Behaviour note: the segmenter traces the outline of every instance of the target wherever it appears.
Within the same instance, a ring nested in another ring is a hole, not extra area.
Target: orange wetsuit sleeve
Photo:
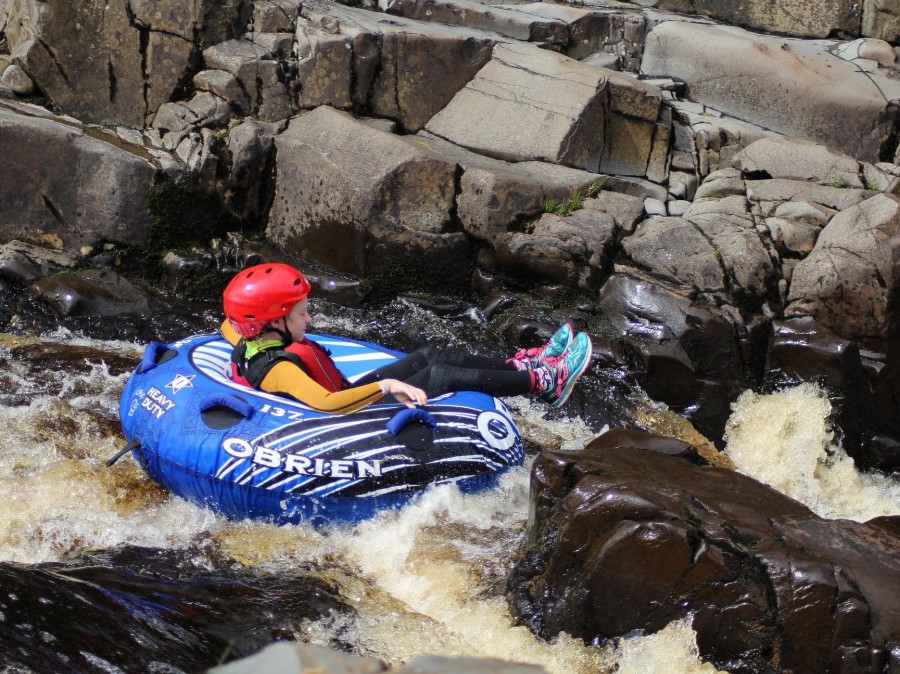
[[[273,366],[265,376],[260,385],[260,389],[267,392],[279,394],[286,394],[320,412],[339,414],[352,412],[380,399],[383,395],[378,382],[350,388],[337,392],[330,392],[312,379],[300,368],[290,361],[280,361]],[[241,338],[225,320],[221,327],[221,333],[229,343],[236,344]]]
[[[280,361],[273,366],[262,380],[260,388],[266,392],[286,394],[321,412],[340,414],[352,412],[380,399],[383,395],[378,382],[350,388],[335,392],[330,392],[312,379],[299,367],[289,361]]]

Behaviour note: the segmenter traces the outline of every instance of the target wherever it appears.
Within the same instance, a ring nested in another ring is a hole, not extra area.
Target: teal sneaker
[[[577,381],[587,369],[591,363],[592,349],[592,342],[586,333],[578,333],[563,356],[545,361],[545,368],[553,379],[556,386],[550,386],[540,396],[555,409],[563,405],[569,398]]]
[[[528,349],[521,349],[511,358],[506,362],[513,364],[517,370],[532,370],[542,367],[547,359],[556,358],[564,354],[572,342],[573,338],[573,329],[571,324],[567,322],[558,329],[546,344]]]

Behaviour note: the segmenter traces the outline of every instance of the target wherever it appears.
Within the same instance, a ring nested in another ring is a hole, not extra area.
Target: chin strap
[[[287,330],[283,330],[275,327],[271,325],[267,325],[262,332],[274,332],[279,335],[283,343],[284,348],[289,345],[294,341],[292,335]]]

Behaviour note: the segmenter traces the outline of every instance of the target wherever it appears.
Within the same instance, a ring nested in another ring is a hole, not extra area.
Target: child
[[[222,296],[226,318],[221,329],[223,336],[235,347],[232,354],[232,376],[235,381],[267,392],[288,395],[319,411],[342,414],[357,410],[388,395],[410,407],[426,404],[428,398],[459,390],[474,390],[497,396],[538,394],[553,407],[559,407],[569,398],[575,383],[591,363],[592,345],[585,332],[573,337],[571,326],[567,323],[542,347],[520,350],[508,361],[425,347],[369,373],[352,385],[344,379],[325,350],[304,334],[312,321],[308,311],[309,282],[300,272],[286,264],[268,263],[250,267],[240,272],[230,281]]]

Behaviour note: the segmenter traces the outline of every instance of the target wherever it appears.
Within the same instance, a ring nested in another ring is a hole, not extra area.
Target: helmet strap
[[[269,330],[277,333],[282,340],[285,346],[289,345],[293,342],[293,338],[289,332],[273,326],[269,326]]]

